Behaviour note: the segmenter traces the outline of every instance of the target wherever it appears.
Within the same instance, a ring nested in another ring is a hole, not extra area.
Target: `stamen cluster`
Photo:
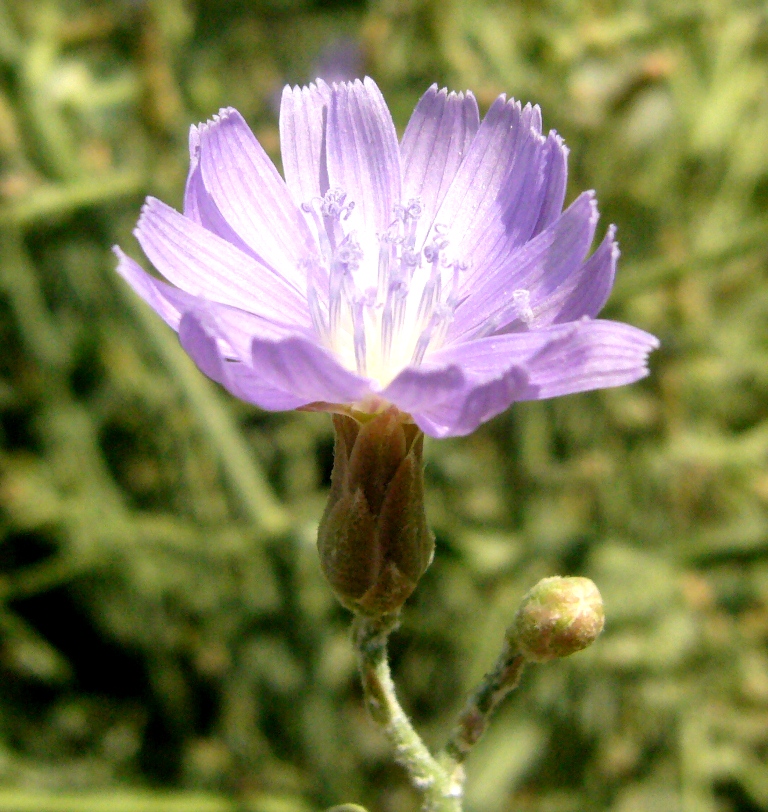
[[[468,266],[445,255],[449,242],[446,226],[433,224],[431,238],[420,251],[416,243],[417,228],[423,212],[421,200],[417,197],[393,207],[392,220],[386,230],[377,236],[378,250],[375,257],[366,255],[353,230],[346,227],[355,204],[342,189],[332,188],[323,196],[300,206],[311,219],[317,233],[323,273],[308,275],[308,298],[313,325],[320,341],[342,361],[352,364],[358,373],[374,379],[384,388],[403,367],[420,365],[428,348],[437,349],[442,345],[458,301],[459,273]],[[320,290],[316,280],[327,278],[327,291]]]

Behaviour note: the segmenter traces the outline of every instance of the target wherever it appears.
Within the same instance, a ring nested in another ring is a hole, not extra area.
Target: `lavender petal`
[[[541,205],[538,218],[532,232],[531,237],[535,236],[554,222],[560,215],[563,209],[567,184],[567,160],[569,152],[562,139],[556,132],[550,131],[544,149],[542,157],[542,163],[545,168]]]
[[[332,89],[320,79],[306,87],[285,87],[282,96],[279,122],[281,145],[281,155],[286,182],[296,205],[300,206],[324,195],[329,188],[327,164],[325,131]]]
[[[470,91],[465,94],[450,93],[434,84],[420,99],[409,121],[402,139],[401,148],[403,183],[403,199],[420,198],[423,212],[416,240],[417,245],[422,244],[440,206],[479,127],[479,116],[477,103]]]
[[[647,375],[647,355],[660,344],[655,337],[637,328],[617,322],[584,318],[576,322],[557,324],[538,330],[488,337],[445,348],[429,357],[430,367],[459,366],[468,377],[480,382],[493,379],[512,367],[520,367],[528,373],[529,380],[526,392],[517,399],[538,399],[630,382]]]
[[[648,375],[647,359],[650,352],[659,347],[658,339],[642,330],[620,322],[584,319],[571,325],[575,328],[572,333],[544,347],[528,361],[526,368],[530,377],[529,385],[521,400],[549,398],[579,392],[628,384]]]
[[[217,325],[216,332],[221,349],[227,358],[235,358],[250,363],[251,343],[255,336],[268,340],[279,340],[295,334],[308,335],[310,331],[300,332],[292,325],[282,325],[237,308],[200,298],[152,277],[133,260],[122,252],[118,246],[114,250],[119,260],[118,271],[138,295],[150,305],[172,329],[178,332],[180,321],[184,313],[205,310],[208,314],[208,323]]]
[[[585,316],[595,318],[605,304],[612,289],[618,257],[620,253],[615,238],[615,227],[610,225],[602,242],[593,254],[573,271],[567,279],[547,299],[540,302],[537,308],[537,322],[542,325],[549,323],[563,323],[575,321]]]
[[[228,225],[264,264],[270,267],[298,291],[306,290],[302,267],[314,241],[299,208],[294,203],[284,181],[240,114],[232,108],[222,109],[214,119],[199,128],[200,149],[199,164],[204,185]]]
[[[246,244],[225,219],[212,197],[206,188],[202,176],[199,159],[200,153],[200,129],[192,125],[189,136],[190,158],[190,167],[185,189],[183,210],[184,216],[235,246],[244,253],[250,255],[263,265],[262,260],[250,246]]]
[[[482,382],[498,376],[507,369],[513,366],[525,366],[530,359],[553,342],[568,337],[578,328],[578,324],[555,325],[539,330],[518,332],[475,339],[445,347],[429,355],[425,362],[426,369],[438,369],[452,365],[458,367],[474,380]]]
[[[252,366],[269,386],[289,392],[302,399],[303,404],[318,402],[334,404],[353,403],[363,399],[369,392],[369,381],[342,367],[329,352],[310,340],[296,336],[277,341],[255,338],[252,343]]]
[[[411,413],[424,432],[435,437],[457,436],[469,433],[482,423],[503,411],[516,401],[539,399],[631,383],[647,375],[647,355],[660,344],[655,337],[639,329],[616,322],[585,319],[575,323],[553,326],[539,331],[491,337],[444,349],[430,358],[430,368],[421,368],[410,373],[414,389],[418,388],[418,377],[426,395]],[[464,383],[453,390],[435,385],[445,376],[457,381],[456,369],[461,370]]]
[[[197,126],[191,125],[189,133],[189,142],[190,164],[185,187],[183,211],[184,216],[202,225],[199,208],[198,197],[202,188],[202,179],[200,175],[199,160],[200,133]]]
[[[382,398],[397,405],[402,411],[411,412],[421,411],[431,403],[443,401],[454,396],[466,387],[466,380],[461,367],[447,363],[445,365],[431,369],[408,367],[401,371],[380,394]]]
[[[485,269],[482,278],[476,282],[475,287],[459,306],[448,334],[448,343],[454,343],[476,332],[489,323],[493,325],[493,331],[503,330],[514,322],[522,326],[514,297],[518,291],[527,291],[534,318],[539,303],[554,292],[580,264],[591,244],[598,216],[593,193],[583,193],[556,221],[532,240],[528,242],[503,263]],[[538,326],[535,319],[529,326]]]
[[[204,308],[185,313],[180,322],[179,337],[181,345],[204,374],[223,386],[234,396],[268,410],[279,410],[294,409],[304,404],[295,393],[283,391],[264,383],[260,375],[246,364],[229,360],[222,355],[218,327]]]
[[[146,202],[134,233],[148,258],[163,276],[175,285],[189,293],[248,310],[268,320],[283,323],[288,320],[300,328],[308,328],[311,323],[305,299],[282,278],[228,242],[188,219],[157,199],[149,197]]]
[[[464,280],[464,289],[471,289],[482,275],[485,268],[503,263],[533,236],[540,214],[545,193],[546,161],[550,156],[546,148],[546,141],[534,124],[539,109],[528,106],[521,111],[516,138],[505,160],[507,171],[494,201],[487,201],[480,219],[476,218],[465,233],[458,249],[461,254],[472,257],[472,265]]]
[[[537,107],[521,107],[519,103],[499,97],[485,116],[445,197],[436,216],[436,222],[442,223],[456,244],[452,247],[459,256],[472,257],[474,269],[478,270],[482,263],[475,261],[475,252],[491,252],[501,235],[484,237],[490,226],[495,225],[498,231],[519,243],[527,239],[538,217],[538,212],[524,207],[521,217],[515,214],[526,197],[531,198],[530,186],[542,186],[541,155],[545,141],[540,132],[540,113]]]
[[[434,437],[463,436],[474,431],[480,425],[506,410],[515,400],[519,400],[527,388],[527,376],[524,370],[513,366],[490,381],[470,384],[460,395],[450,401],[434,404],[419,412],[413,414],[414,420],[424,432]]]
[[[476,376],[468,366],[447,362],[444,366],[429,368],[408,368],[402,371],[381,394],[385,398],[413,416],[414,420],[424,432],[433,437],[458,436],[468,434],[479,425],[504,410],[525,391],[527,377],[522,369],[508,364],[494,375]]]
[[[139,264],[125,254],[119,247],[115,246],[113,250],[118,258],[117,271],[143,300],[171,327],[177,332],[181,316],[181,311],[172,300],[169,292],[174,290],[172,287],[154,278],[145,272]]]
[[[349,225],[358,225],[359,237],[370,236],[383,233],[392,221],[394,206],[401,201],[401,178],[399,144],[391,116],[379,89],[371,79],[366,77],[364,82],[343,83],[333,87],[327,127],[327,146],[329,186],[342,190],[355,205]]]

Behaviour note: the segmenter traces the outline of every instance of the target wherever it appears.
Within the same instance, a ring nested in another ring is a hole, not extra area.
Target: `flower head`
[[[147,198],[135,234],[148,258],[171,285],[150,276],[118,248],[119,272],[178,334],[182,345],[203,372],[237,396],[270,411],[305,407],[346,413],[377,412],[390,404],[409,414],[423,432],[436,437],[466,434],[516,402],[629,383],[646,375],[647,354],[659,344],[653,336],[627,325],[596,318],[612,287],[618,251],[612,226],[589,258],[598,216],[593,192],[583,193],[563,212],[567,150],[557,133],[542,134],[539,108],[498,97],[481,123],[474,96],[430,88],[419,101],[400,143],[379,88],[368,79],[330,86],[323,82],[283,91],[280,121],[284,181],[238,112],[229,108],[190,132],[191,162],[182,215],[155,198]]]

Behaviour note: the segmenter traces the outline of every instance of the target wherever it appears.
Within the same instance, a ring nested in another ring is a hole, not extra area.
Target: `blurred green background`
[[[431,745],[441,746],[464,696],[494,659],[518,599],[540,577],[554,573],[589,575],[604,593],[609,623],[597,646],[564,662],[531,668],[470,760],[467,808],[473,812],[749,812],[768,809],[768,17],[765,3],[734,0],[82,0],[0,0],[0,811],[77,812],[309,812],[348,800],[387,812],[411,812],[418,804],[379,731],[365,718],[347,631],[349,620],[321,579],[313,538],[329,482],[333,434],[326,414],[265,414],[225,395],[193,368],[169,330],[115,276],[111,244],[141,255],[130,233],[147,192],[179,207],[187,170],[187,128],[228,104],[239,108],[278,162],[277,101],[282,84],[366,71],[380,83],[401,129],[420,94],[433,82],[474,90],[484,110],[500,91],[542,105],[545,126],[557,128],[571,148],[570,196],[595,187],[606,224],[616,222],[623,254],[616,288],[605,313],[661,336],[650,378],[631,387],[515,406],[468,438],[428,443],[428,512],[437,536],[437,555],[392,640],[393,666],[403,701]]]

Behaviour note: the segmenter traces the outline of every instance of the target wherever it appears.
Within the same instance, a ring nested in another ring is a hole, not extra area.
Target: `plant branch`
[[[472,748],[485,731],[495,710],[507,695],[518,686],[526,660],[514,645],[505,639],[504,646],[492,670],[486,674],[475,692],[468,700],[460,715],[452,736],[445,749],[445,757],[452,762],[457,773],[463,773],[462,765]]]

